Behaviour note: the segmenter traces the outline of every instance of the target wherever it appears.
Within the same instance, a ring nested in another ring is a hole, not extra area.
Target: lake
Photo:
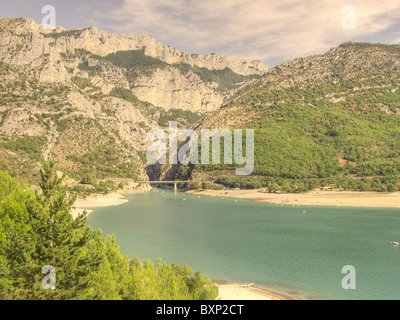
[[[158,256],[168,263],[184,264],[209,275],[211,279],[248,284],[252,283],[300,299],[400,299],[400,247],[390,245],[391,241],[400,241],[400,210],[396,209],[305,206],[283,206],[229,198],[224,199],[179,193],[155,188],[151,193],[128,195],[129,202],[119,206],[95,209],[94,213],[88,216],[87,223],[94,229],[101,229],[104,234],[115,234],[122,252],[130,257],[137,256],[142,262],[149,257],[154,262]],[[347,275],[342,273],[342,268],[347,265],[355,266],[356,274],[356,290],[343,290],[342,279]]]

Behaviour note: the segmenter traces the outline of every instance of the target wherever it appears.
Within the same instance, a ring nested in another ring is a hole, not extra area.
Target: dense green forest
[[[67,193],[66,187],[62,187],[63,177],[56,176],[54,163],[42,163],[40,191],[34,192],[16,178],[10,177],[7,172],[0,171],[0,299],[35,300],[78,299],[114,299],[133,300],[182,299],[186,300],[195,299],[203,300],[214,299],[218,296],[218,289],[207,276],[193,270],[185,265],[166,264],[159,259],[153,264],[149,259],[142,264],[137,258],[131,259],[121,253],[115,235],[104,237],[101,231],[93,231],[86,223],[86,212],[75,219],[69,214],[76,196]],[[41,270],[46,266],[55,267],[55,289],[44,289],[41,282],[45,276]]]

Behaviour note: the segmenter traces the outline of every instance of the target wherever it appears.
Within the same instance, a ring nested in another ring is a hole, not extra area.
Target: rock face
[[[218,109],[241,86],[251,81],[250,75],[263,75],[268,69],[264,62],[244,60],[222,54],[196,55],[185,53],[157,42],[151,36],[139,34],[109,34],[94,27],[85,29],[69,30],[59,27],[54,30],[45,29],[30,19],[1,19],[0,27],[0,142],[8,143],[19,139],[30,146],[33,142],[38,144],[42,155],[47,159],[54,159],[60,167],[73,174],[80,172],[89,165],[99,172],[101,177],[122,175],[129,177],[147,178],[144,166],[146,149],[149,144],[146,140],[147,130],[160,128],[172,120],[193,124],[200,115]],[[4,160],[11,165],[18,162],[13,157],[22,157],[21,164],[30,156],[30,161],[37,158],[29,147],[27,153],[15,153],[9,143],[9,149],[0,147],[0,153],[8,158]],[[139,54],[139,62],[109,60],[108,56],[123,52]],[[236,81],[233,86],[220,87],[221,83],[226,84],[219,74],[228,71],[228,77],[235,77]],[[128,168],[136,167],[131,173]]]
[[[250,75],[254,74],[261,75],[265,74],[268,70],[267,65],[261,61],[254,61],[241,59],[225,54],[215,54],[199,55],[186,53],[158,42],[151,36],[143,34],[108,34],[94,26],[90,28],[70,31],[59,27],[54,30],[46,29],[36,23],[31,19],[18,20],[14,33],[20,37],[19,43],[27,45],[26,49],[30,49],[26,56],[21,54],[8,61],[18,64],[28,64],[45,53],[73,51],[77,48],[82,48],[100,56],[104,56],[117,51],[134,50],[143,50],[146,55],[159,59],[169,64],[180,63],[185,63],[211,69],[221,70],[227,67],[239,74],[246,75]],[[51,40],[45,42],[42,34],[67,35],[64,37],[59,37],[53,45]],[[0,44],[5,45],[13,45],[7,39],[7,34],[3,34],[0,40]],[[3,19],[2,24],[10,23],[10,19]],[[32,44],[28,45],[26,40]]]
[[[211,85],[203,82],[198,75],[191,72],[183,74],[176,68],[169,67],[164,69],[159,69],[154,72],[151,78],[143,76],[136,80],[132,90],[139,99],[152,103],[153,105],[160,106],[168,110],[174,108],[199,112],[206,112],[213,111],[223,104],[224,100],[229,94],[216,93]]]
[[[75,74],[78,63],[72,64],[64,58],[82,49],[90,53],[103,57],[119,51],[136,50],[142,50],[145,55],[158,59],[168,64],[185,64],[211,70],[223,70],[227,68],[238,74],[245,76],[254,75],[263,75],[268,69],[267,65],[260,61],[253,61],[240,59],[224,54],[195,55],[183,52],[155,41],[153,37],[141,34],[108,34],[93,27],[87,29],[69,30],[59,27],[54,30],[45,29],[30,19],[2,19],[0,23],[0,61],[15,66],[23,66],[40,81],[60,83],[70,81]],[[155,72],[153,76],[146,75],[140,78],[133,87],[133,91],[140,100],[146,101],[165,109],[183,109],[198,112],[212,111],[218,108],[230,94],[225,93],[215,90],[218,84],[208,81],[202,81],[194,72],[188,72],[184,74],[172,66]],[[89,58],[84,62],[90,67],[95,67],[97,63],[94,59]],[[110,80],[113,75],[103,73],[103,78]],[[119,71],[121,79],[123,71],[110,68],[111,73]],[[101,87],[108,86],[107,81],[103,81]],[[72,74],[68,72],[68,68],[74,70]],[[102,91],[110,92],[111,88]]]

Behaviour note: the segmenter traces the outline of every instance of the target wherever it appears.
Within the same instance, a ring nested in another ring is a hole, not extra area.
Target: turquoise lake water
[[[178,193],[157,189],[149,193],[128,196],[129,202],[120,206],[96,209],[88,218],[87,222],[94,229],[101,228],[104,234],[115,234],[122,251],[130,257],[136,256],[142,261],[150,257],[154,261],[158,256],[168,263],[185,264],[208,275],[214,280],[244,283],[254,283],[258,286],[272,289],[299,299],[400,299],[400,247],[391,246],[390,241],[400,241],[400,209],[351,208],[304,206],[284,206],[260,203],[246,200],[224,199]],[[356,269],[356,290],[346,290],[342,289],[342,267],[350,264]]]

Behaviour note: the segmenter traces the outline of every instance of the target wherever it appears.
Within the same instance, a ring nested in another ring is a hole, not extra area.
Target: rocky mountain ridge
[[[93,27],[85,29],[69,30],[59,27],[54,30],[45,29],[30,19],[1,19],[0,27],[0,167],[18,175],[29,178],[40,158],[56,160],[59,167],[78,179],[87,174],[100,178],[115,177],[148,179],[145,169],[146,134],[148,130],[165,127],[169,120],[175,120],[184,126],[191,126],[205,113],[218,109],[237,89],[252,80],[248,74],[261,75],[268,69],[264,63],[244,60],[225,55],[191,55],[156,42],[152,37],[145,35],[110,35]]]
[[[1,23],[2,33],[0,40],[3,48],[8,50],[17,44],[11,43],[10,34],[18,36],[20,40],[18,44],[22,50],[25,46],[27,52],[21,51],[12,56],[9,55],[2,58],[4,62],[17,65],[25,65],[30,63],[44,54],[55,52],[62,52],[73,51],[78,48],[82,48],[94,54],[105,56],[111,53],[119,51],[136,50],[142,50],[147,55],[161,60],[169,64],[184,63],[213,70],[221,70],[225,68],[229,68],[238,74],[247,75],[257,74],[262,75],[268,71],[268,67],[264,62],[241,59],[225,54],[189,54],[158,42],[151,36],[143,34],[109,34],[104,31],[99,30],[95,26],[84,29],[68,30],[59,26],[53,30],[45,28],[31,19],[2,19]]]
[[[90,55],[104,57],[116,52],[131,51],[141,51],[147,57],[151,57],[171,66],[154,73],[154,78],[148,75],[138,76],[135,82],[127,81],[123,74],[125,70],[110,64],[101,63],[99,75],[104,79],[92,79],[102,87],[103,93],[108,93],[114,85],[130,89],[140,100],[152,103],[159,107],[166,109],[183,109],[198,112],[205,112],[215,110],[230,96],[230,92],[223,92],[215,90],[219,85],[210,79],[204,81],[196,73],[189,70],[179,72],[175,65],[185,65],[210,71],[230,70],[232,74],[242,75],[244,81],[246,76],[253,75],[263,75],[268,69],[264,62],[245,60],[222,54],[197,55],[185,53],[157,42],[151,36],[138,34],[108,34],[104,31],[100,31],[95,27],[85,29],[69,30],[59,27],[54,30],[44,28],[30,19],[2,19],[0,23],[0,60],[8,65],[25,67],[27,72],[40,81],[58,83],[68,82],[80,72],[76,70],[83,59],[85,64],[90,65]],[[77,58],[75,54],[78,50],[81,56]]]

